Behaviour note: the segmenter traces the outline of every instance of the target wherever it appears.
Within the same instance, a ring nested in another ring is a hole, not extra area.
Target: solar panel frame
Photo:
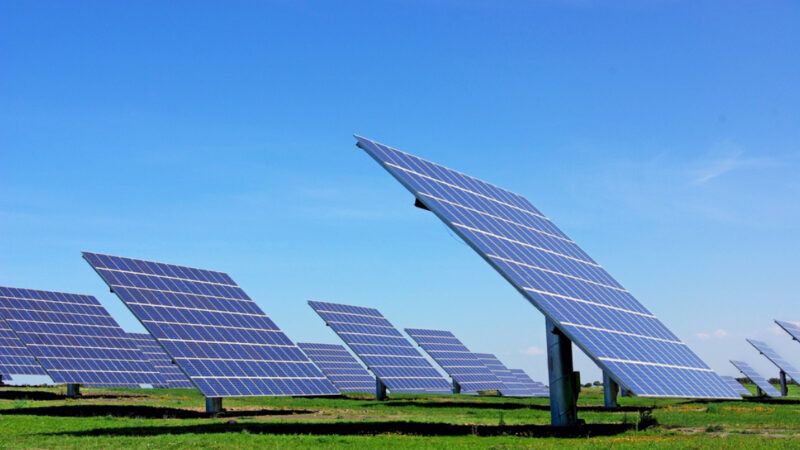
[[[406,328],[405,332],[459,385],[462,393],[478,393],[484,391],[500,391],[506,386],[451,332],[444,330]]]
[[[544,397],[549,396],[549,391],[543,392],[538,389],[533,389],[528,386],[514,374],[494,354],[486,353],[474,353],[474,355],[488,367],[503,384],[504,388],[501,391],[504,396],[513,397]]]
[[[83,252],[83,257],[134,315],[206,398],[269,396],[331,396],[340,394],[333,385],[306,356],[242,289],[225,273],[138,259],[87,252]]]
[[[55,383],[111,387],[130,387],[156,385],[162,382],[159,375],[145,359],[142,353],[127,337],[122,329],[94,296],[9,287],[0,287],[0,315]]]
[[[770,346],[765,342],[753,339],[746,339],[756,350],[781,370],[791,377],[796,383],[800,383],[800,372],[790,363],[779,354]]]
[[[147,333],[143,333],[127,332],[128,336],[142,352],[145,357],[155,369],[161,375],[163,382],[159,387],[175,389],[196,388],[192,382],[171,359],[166,353],[158,342],[152,336]]]
[[[742,397],[749,396],[753,396],[752,392],[743,385],[734,377],[721,375],[721,378],[726,381],[733,390],[739,393]]]
[[[2,375],[2,380],[6,382],[13,379],[13,375],[24,375],[47,376],[47,373],[38,362],[34,356],[17,336],[13,329],[0,316],[0,375]]]
[[[452,387],[428,361],[377,309],[318,301],[308,301],[309,305],[378,379],[393,393],[414,393],[437,394],[452,393]]]
[[[792,322],[779,320],[775,320],[775,323],[790,335],[796,341],[800,342],[800,324]]]
[[[414,195],[419,203],[432,212],[459,236],[539,310],[554,322],[563,333],[623,388],[641,397],[709,398],[739,398],[722,379],[581,249],[522,196],[437,164],[356,135],[359,146]],[[526,285],[534,278],[553,289],[543,290]],[[598,289],[602,295],[586,300],[579,296]],[[462,201],[469,196],[480,208],[473,208]],[[592,317],[602,317],[604,327],[595,326]],[[474,227],[476,223],[488,225],[487,230]],[[491,231],[504,230],[511,238]],[[458,223],[450,217],[469,218]]]
[[[739,370],[743,374],[752,381],[755,385],[759,387],[763,393],[769,397],[781,397],[780,393],[766,378],[761,375],[746,362],[737,360],[730,360],[731,364]]]
[[[549,388],[542,383],[534,380],[522,369],[512,369],[514,368],[508,370],[521,382],[525,389],[529,389],[533,392],[535,397],[549,397]]]
[[[342,392],[370,392],[376,389],[376,380],[344,346],[335,344],[305,343],[298,342],[297,345],[334,385]]]

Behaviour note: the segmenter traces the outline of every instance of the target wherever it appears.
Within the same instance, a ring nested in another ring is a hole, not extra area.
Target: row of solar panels
[[[759,340],[747,339],[747,342],[751,344],[756,350],[778,368],[784,377],[788,377],[796,383],[800,385],[800,372],[789,362],[765,342]],[[731,362],[737,369],[754,383],[762,394],[771,397],[778,397],[786,394],[777,390],[769,381],[746,362],[738,360],[732,360]],[[795,340],[800,341],[800,325],[791,322],[776,320],[775,323],[784,330]]]
[[[0,373],[6,383],[32,384],[36,382],[112,386],[198,387],[206,397],[258,395],[330,395],[342,391],[368,391],[375,388],[375,379],[341,346],[314,344],[294,345],[226,274],[138,260],[86,253],[86,257],[152,334],[125,333],[93,296],[0,287]],[[393,392],[450,392],[450,386],[428,362],[377,310],[315,302],[310,303],[324,319],[331,309],[339,309],[328,322],[375,375]],[[449,332],[430,330],[407,330],[410,336],[439,363],[465,393],[494,390],[509,396],[547,396],[546,387],[519,371],[510,371],[491,354],[472,354]],[[366,317],[346,312],[354,310],[371,312],[366,321],[382,320],[381,333],[362,333],[358,326]],[[135,271],[150,268],[148,275]]]

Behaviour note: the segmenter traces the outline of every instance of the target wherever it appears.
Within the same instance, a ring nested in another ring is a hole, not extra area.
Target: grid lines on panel
[[[377,309],[315,301],[309,301],[310,306],[345,343],[367,367],[393,393],[450,393],[452,390],[450,385],[439,373],[397,329]]]
[[[775,323],[783,329],[795,340],[800,342],[800,324],[794,322],[775,320]]]
[[[0,319],[0,374],[4,380],[11,379],[13,374],[24,375],[46,375],[45,371],[23,343],[18,338],[13,330],[1,317]]]
[[[342,345],[309,343],[298,343],[299,347],[323,373],[341,392],[369,392],[374,390],[376,386],[374,378]]]
[[[164,382],[162,387],[171,388],[194,388],[193,384],[164,351],[155,339],[147,333],[126,333],[129,337],[142,352],[144,356],[160,374]]]
[[[735,378],[730,376],[725,376],[721,375],[721,378],[726,381],[733,390],[738,393],[742,396],[752,396],[752,393]]]
[[[97,300],[93,296],[6,287],[0,287],[0,315],[55,383],[84,384],[93,386],[130,387],[147,384],[154,385],[161,383],[160,376],[144,358],[142,353],[127,337],[124,332]]]
[[[532,396],[543,397],[549,397],[549,388],[545,385],[539,382],[533,380],[524,370],[520,369],[508,369],[517,379],[523,386],[524,388],[529,390],[535,394]]]
[[[423,204],[464,240],[605,371],[612,375],[619,384],[639,396],[697,398],[740,398],[706,364],[548,218],[522,196],[461,173],[357,135],[358,145],[391,174]]]
[[[549,391],[543,392],[537,389],[532,389],[511,372],[495,355],[486,353],[475,353],[475,356],[487,366],[503,384],[504,388],[501,391],[504,396],[515,397],[543,397],[549,395]]]
[[[300,350],[232,279],[225,273],[149,261],[84,252],[84,258],[139,320],[149,333],[203,394],[208,397],[318,395],[337,395],[338,391]]]
[[[800,383],[800,372],[791,364],[787,361],[766,343],[762,341],[751,339],[746,339],[749,343],[781,370],[791,377],[796,383]]]
[[[768,397],[780,397],[781,395],[769,381],[753,369],[747,362],[732,360],[730,362],[743,374],[748,378],[765,393]]]
[[[504,387],[502,383],[468,348],[449,331],[439,330],[405,328],[406,333],[460,386],[462,393],[476,393],[482,391],[500,391]]]

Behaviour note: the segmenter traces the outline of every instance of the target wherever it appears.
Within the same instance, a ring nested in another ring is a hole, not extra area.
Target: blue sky
[[[800,346],[772,326],[773,318],[800,320],[797,291],[800,218],[800,8],[796,2],[616,2],[612,5],[576,0],[528,2],[452,1],[363,2],[134,2],[2,2],[0,15],[0,284],[95,294],[127,329],[140,327],[79,256],[82,249],[227,271],[295,341],[339,342],[305,303],[310,298],[379,307],[396,326],[449,328],[474,350],[491,352],[542,379],[546,378],[543,320],[540,314],[430,214],[412,207],[412,197],[354,145],[352,132],[373,138],[525,194],[720,373],[735,373],[726,360],[741,357],[766,373],[775,371],[744,342],[745,337],[762,338],[800,364]],[[585,380],[599,379],[597,369],[582,356],[576,360]]]

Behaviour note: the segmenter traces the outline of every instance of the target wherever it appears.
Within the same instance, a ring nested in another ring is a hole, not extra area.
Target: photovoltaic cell
[[[504,396],[515,397],[543,397],[549,395],[549,391],[543,392],[537,389],[533,389],[528,386],[510,371],[495,355],[486,353],[475,353],[475,356],[488,367],[503,384],[504,388],[500,390]]]
[[[299,347],[335,386],[342,392],[370,392],[375,390],[376,383],[374,378],[342,345],[309,343],[298,343]]]
[[[795,341],[800,341],[800,326],[798,323],[794,322],[775,320],[775,323],[787,332]]]
[[[450,331],[425,329],[415,329],[405,328],[406,333],[438,364],[461,387],[461,393],[476,393],[480,391],[501,391],[504,387],[501,381],[459,340]]]
[[[482,181],[365,138],[357,136],[358,146],[368,153],[416,197],[417,201],[435,214],[478,253],[618,383],[636,395],[652,397],[713,398],[739,398],[726,383],[623,287],[524,197]]]
[[[93,296],[36,290],[0,287],[0,315],[55,383],[82,384],[94,386],[127,387],[142,385],[156,385],[162,382],[157,372],[145,361],[142,353],[127,337],[124,332],[97,300]]]
[[[17,337],[15,333],[4,320],[0,319],[0,373],[3,381],[7,382],[11,379],[13,375],[27,375],[46,376],[47,374],[27,348]]]
[[[336,395],[338,391],[297,347],[227,274],[175,265],[85,252],[84,257],[113,291],[128,307],[172,359],[206,397],[321,395]]]
[[[162,377],[163,383],[160,387],[173,388],[195,388],[192,383],[165,352],[154,338],[146,333],[127,333],[128,337],[133,340],[136,346],[142,351],[144,356]]]
[[[451,386],[439,373],[395,327],[377,309],[323,302],[309,301],[309,304],[356,355],[392,393],[451,393]]]
[[[730,362],[743,374],[764,392],[764,394],[770,397],[781,397],[781,395],[769,381],[757,372],[748,364],[746,362],[731,360]]]
[[[792,378],[795,382],[800,383],[800,372],[791,364],[782,357],[766,343],[762,341],[750,339],[746,339],[749,343],[774,364],[782,371]]]
[[[510,371],[524,387],[534,393],[532,396],[543,397],[549,397],[549,388],[545,385],[539,382],[533,380],[524,370],[520,369],[509,369]]]
[[[752,393],[735,378],[730,376],[721,376],[722,379],[727,382],[732,389],[737,392],[742,396],[752,396]]]

